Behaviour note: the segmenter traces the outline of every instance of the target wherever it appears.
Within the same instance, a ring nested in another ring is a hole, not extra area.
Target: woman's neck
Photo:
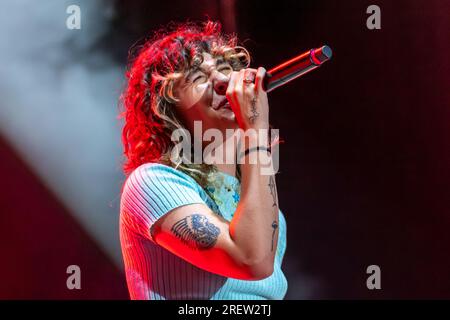
[[[232,164],[216,164],[216,166],[218,170],[219,171],[235,177],[236,177],[236,164],[234,163]]]
[[[224,140],[224,142],[216,147],[216,150],[221,150],[220,155],[223,151],[223,160],[219,163],[215,163],[215,165],[219,171],[225,173],[234,177],[236,177],[236,155],[235,157],[236,150],[236,146],[234,142],[234,137],[229,137]]]

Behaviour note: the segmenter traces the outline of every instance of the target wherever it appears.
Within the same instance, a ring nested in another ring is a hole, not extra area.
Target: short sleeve
[[[280,243],[279,256],[280,254],[280,263],[282,262],[284,257],[287,245],[287,225],[285,217],[282,211],[280,209],[279,211],[279,215],[280,231],[279,235],[282,237]]]
[[[140,166],[132,172],[126,181],[123,190],[121,198],[121,222],[125,224],[134,231],[153,241],[150,234],[150,229],[155,222],[167,213],[176,208],[182,206],[197,203],[206,204],[200,194],[201,188],[194,179],[182,172],[171,167],[165,165],[153,163],[149,163]]]

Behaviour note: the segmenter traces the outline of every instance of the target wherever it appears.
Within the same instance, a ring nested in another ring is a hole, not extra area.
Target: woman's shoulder
[[[149,162],[141,165],[132,171],[125,182],[125,185],[132,183],[135,185],[138,184],[152,185],[167,184],[176,184],[176,183],[185,185],[188,184],[196,188],[198,187],[198,183],[191,177],[187,174],[177,169],[165,164],[153,162]]]
[[[168,165],[160,163],[154,162],[149,162],[142,164],[134,170],[131,174],[131,175],[139,173],[161,174],[164,173],[177,174],[175,175],[181,174],[185,174],[180,171]]]

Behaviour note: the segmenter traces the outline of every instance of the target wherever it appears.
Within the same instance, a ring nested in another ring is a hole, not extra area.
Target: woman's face
[[[234,129],[238,128],[234,113],[226,98],[226,92],[230,76],[233,70],[229,63],[225,61],[222,57],[214,57],[207,53],[203,53],[203,62],[196,68],[192,68],[180,79],[174,84],[174,92],[179,101],[177,104],[177,112],[182,118],[185,125],[192,133],[194,126],[194,121],[201,121],[203,131],[211,128],[215,128],[225,133],[225,129]]]

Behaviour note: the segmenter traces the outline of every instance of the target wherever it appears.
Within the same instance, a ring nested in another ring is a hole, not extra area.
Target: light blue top
[[[201,269],[180,258],[152,241],[149,230],[156,220],[173,209],[187,204],[200,203],[207,205],[213,211],[229,221],[233,218],[240,195],[240,184],[237,178],[221,172],[217,172],[215,178],[207,187],[210,197],[194,179],[179,170],[161,164],[147,163],[134,170],[125,183],[121,199],[120,234],[128,287],[132,299],[179,299],[244,300],[283,299],[287,290],[287,281],[281,269],[282,262],[286,247],[286,222],[281,210],[279,214],[279,234],[273,274],[269,277],[259,281],[248,281],[224,277]]]

